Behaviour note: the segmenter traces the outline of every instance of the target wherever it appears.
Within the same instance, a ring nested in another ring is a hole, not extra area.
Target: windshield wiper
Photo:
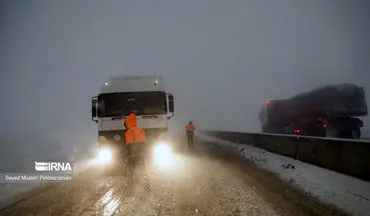
[[[114,120],[126,118],[126,116],[127,116],[132,113],[133,113],[137,114],[137,110],[135,110],[128,112],[124,113],[119,116],[112,117],[112,120]]]
[[[159,118],[159,116],[155,114],[144,114],[142,118]]]
[[[111,120],[116,120],[126,118],[123,116],[115,116],[117,117],[112,117]]]

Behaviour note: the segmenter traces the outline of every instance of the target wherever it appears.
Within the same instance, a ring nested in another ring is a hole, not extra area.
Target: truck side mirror
[[[169,112],[174,113],[174,98],[172,94],[170,94],[168,95],[169,105]]]
[[[92,121],[98,122],[97,111],[98,113],[98,97],[92,97],[92,102],[91,106],[92,104],[91,111],[92,117]]]

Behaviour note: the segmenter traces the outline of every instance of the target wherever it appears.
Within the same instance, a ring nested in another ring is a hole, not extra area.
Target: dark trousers
[[[128,144],[127,147],[127,151],[128,161],[129,165],[134,166],[135,166],[138,161],[139,159],[140,161],[140,157],[147,157],[149,156],[148,147],[147,143],[143,142],[139,142],[141,143]]]
[[[187,132],[187,136],[188,148],[192,150],[194,147],[194,133],[192,132]]]

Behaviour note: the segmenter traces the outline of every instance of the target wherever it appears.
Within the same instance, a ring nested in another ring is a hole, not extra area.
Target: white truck
[[[124,131],[125,133],[124,121],[124,117],[132,112],[136,114],[138,125],[145,130],[148,142],[153,141],[168,130],[168,120],[174,116],[174,96],[170,93],[166,92],[162,77],[153,75],[155,76],[133,76],[113,77],[106,81],[101,87],[99,95],[92,98],[92,120],[96,122],[98,126],[99,144],[103,144],[107,143],[114,144],[124,144],[125,140]]]

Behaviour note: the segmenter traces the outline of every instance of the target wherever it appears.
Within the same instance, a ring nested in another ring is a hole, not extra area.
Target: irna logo
[[[69,162],[35,162],[35,170],[38,171],[72,171],[72,170],[71,166]]]

